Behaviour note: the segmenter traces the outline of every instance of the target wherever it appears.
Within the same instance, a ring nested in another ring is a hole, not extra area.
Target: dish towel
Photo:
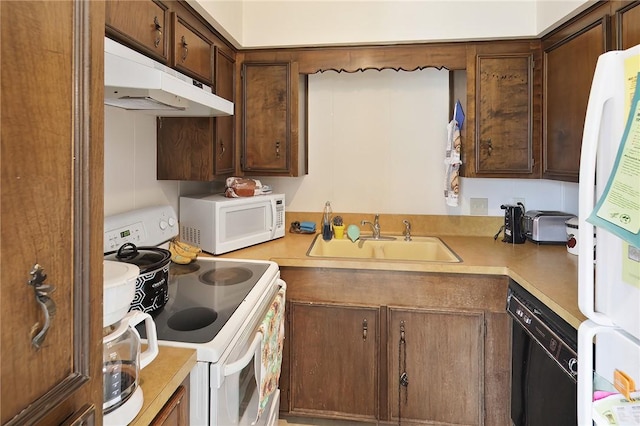
[[[278,387],[279,379],[281,370],[282,356],[284,337],[284,318],[285,306],[286,284],[281,282],[282,286],[274,300],[268,312],[258,330],[263,334],[262,343],[262,356],[260,362],[260,374],[261,380],[259,392],[260,395],[258,413],[258,420],[263,412],[270,396]]]
[[[444,161],[445,165],[444,196],[447,205],[453,207],[458,206],[459,182],[459,168],[462,163],[460,157],[461,144],[460,131],[456,120],[451,120],[447,126],[447,142],[446,153]]]

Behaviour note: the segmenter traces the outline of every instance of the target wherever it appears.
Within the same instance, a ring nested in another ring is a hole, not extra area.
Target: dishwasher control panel
[[[553,323],[547,319],[541,309],[535,307],[531,300],[526,300],[510,288],[507,300],[507,311],[517,324],[513,326],[521,326],[533,339],[537,343],[558,363],[567,374],[574,378],[577,376],[577,349],[574,343],[565,338],[561,337],[563,333],[559,329],[554,330]]]

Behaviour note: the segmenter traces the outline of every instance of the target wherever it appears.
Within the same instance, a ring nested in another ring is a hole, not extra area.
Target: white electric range
[[[197,364],[190,376],[190,425],[276,425],[278,416],[279,402],[278,377],[270,377],[261,365],[263,356],[274,346],[268,343],[282,344],[284,321],[283,321],[286,284],[281,280],[278,265],[269,261],[225,259],[199,256],[197,260],[187,265],[171,264],[168,285],[169,299],[162,309],[152,314],[156,325],[159,345],[193,348],[197,351]],[[170,205],[133,211],[105,218],[105,252],[128,242],[146,246],[160,246],[177,235],[179,229],[175,213]],[[279,318],[276,335],[266,336],[264,324],[268,318],[273,322]],[[270,361],[281,364],[281,352]],[[145,330],[138,329],[143,339]]]

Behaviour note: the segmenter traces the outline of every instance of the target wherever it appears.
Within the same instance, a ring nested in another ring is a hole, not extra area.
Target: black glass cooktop
[[[157,330],[158,340],[192,343],[204,343],[212,341],[255,285],[269,268],[269,264],[238,261],[218,261],[208,260],[198,260],[188,265],[171,265],[168,284],[169,300],[165,306],[152,314]],[[147,338],[142,323],[137,328],[142,338]]]

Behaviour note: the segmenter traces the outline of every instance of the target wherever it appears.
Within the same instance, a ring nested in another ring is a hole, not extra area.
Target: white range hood
[[[123,45],[105,37],[105,63],[104,67],[105,95],[105,105],[144,112],[156,116],[187,116],[191,117],[204,116],[226,116],[233,115],[234,109],[233,103],[212,93],[212,88],[197,81],[139,53]]]

